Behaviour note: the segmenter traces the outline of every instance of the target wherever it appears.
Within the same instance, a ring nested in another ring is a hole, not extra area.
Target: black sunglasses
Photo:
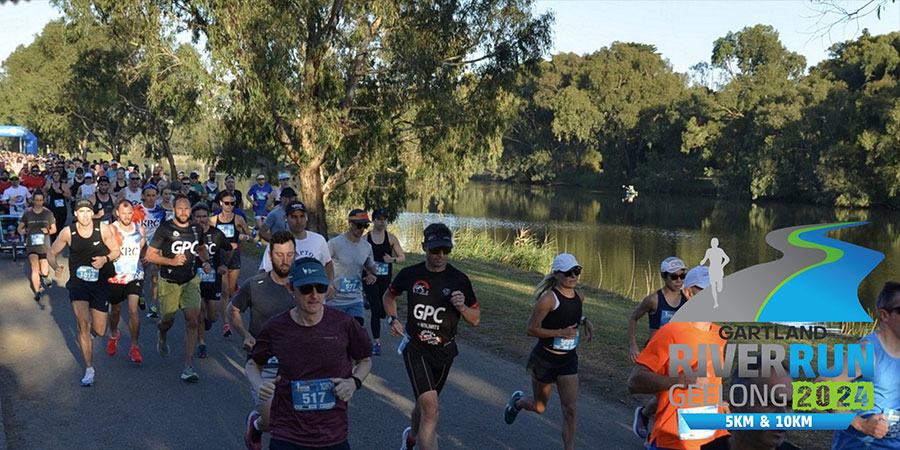
[[[453,250],[449,247],[441,246],[443,247],[436,247],[428,250],[430,254],[437,255],[442,253],[448,256],[451,252]]]
[[[670,280],[677,280],[679,279],[684,280],[686,276],[686,274],[676,275],[678,274],[673,274],[669,273],[668,276]]]
[[[560,273],[565,277],[580,276],[582,272],[582,268],[577,266],[565,272],[558,272]]]
[[[369,226],[369,224],[367,223],[354,223],[355,227],[358,229],[367,229]]]
[[[227,202],[223,201],[222,204],[224,205],[231,206],[235,205],[235,203],[234,201],[230,202]]]
[[[315,289],[317,293],[322,294],[326,293],[328,289],[328,286],[323,284],[311,284],[309,285],[304,285],[299,287],[300,293],[304,295],[308,295],[312,293],[313,289]]]

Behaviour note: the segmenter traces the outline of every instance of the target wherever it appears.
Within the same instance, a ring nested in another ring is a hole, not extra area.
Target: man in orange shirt
[[[652,393],[657,395],[658,403],[655,415],[656,419],[650,437],[650,450],[699,450],[702,445],[728,433],[723,430],[690,430],[681,417],[681,413],[709,413],[726,412],[717,405],[723,400],[718,397],[718,390],[723,381],[714,374],[710,350],[706,356],[706,368],[698,370],[697,346],[704,343],[708,346],[717,345],[720,362],[726,342],[718,335],[719,327],[709,322],[670,322],[653,336],[638,358],[637,362],[628,379],[628,388],[631,393]],[[690,365],[697,376],[689,376],[680,371],[678,377],[669,377],[669,344],[687,344],[694,350]],[[683,404],[676,406],[670,402],[669,391],[673,385],[709,385],[701,390],[694,389],[689,391],[682,386],[673,390],[672,397]]]

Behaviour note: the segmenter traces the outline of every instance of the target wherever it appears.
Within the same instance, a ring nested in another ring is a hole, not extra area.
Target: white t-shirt
[[[2,199],[9,202],[10,210],[10,214],[12,215],[21,217],[24,213],[28,206],[27,199],[31,198],[31,194],[26,187],[20,185],[15,188],[11,187],[7,188],[2,195]]]
[[[311,231],[306,231],[306,238],[301,240],[295,238],[295,244],[296,252],[295,259],[299,259],[305,257],[311,257],[316,259],[324,265],[328,263],[332,260],[330,251],[326,241],[322,235]],[[261,262],[258,270],[267,272],[272,270],[270,254],[270,245],[267,245]]]

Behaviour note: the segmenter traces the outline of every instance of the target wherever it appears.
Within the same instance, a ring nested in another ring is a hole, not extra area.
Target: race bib
[[[40,246],[45,244],[46,240],[46,235],[42,233],[36,233],[38,234],[33,234],[29,235],[30,240],[30,244],[33,246]]]
[[[87,282],[94,282],[98,281],[99,277],[99,270],[91,266],[79,266],[76,270],[75,274],[77,278]]]
[[[677,411],[677,418],[679,437],[680,441],[712,438],[715,434],[716,430],[691,430],[688,426],[682,415],[684,413],[706,413],[713,414],[718,412],[718,407],[715,405],[704,406],[687,408],[679,408]]]
[[[661,310],[660,321],[660,327],[667,324],[671,319],[674,315],[676,311],[667,310],[663,310],[662,312]]]
[[[362,281],[360,277],[343,277],[340,279],[338,291],[342,293],[352,293],[361,292]]]
[[[277,356],[271,356],[267,361],[265,365],[267,367],[278,367],[279,363]]]
[[[55,199],[54,202],[54,206],[58,208],[65,207],[65,200],[63,199]]]
[[[293,407],[295,411],[303,411],[330,410],[335,406],[336,402],[334,391],[334,383],[327,379],[317,379],[308,381],[292,381],[291,386]]]
[[[101,221],[100,219],[100,223],[104,224],[109,225],[110,221],[107,219],[102,219]]]
[[[567,351],[574,350],[578,344],[580,337],[580,333],[576,332],[576,337],[569,339],[570,338],[555,337],[553,341],[552,349],[562,351]]]
[[[402,340],[398,347],[397,351],[398,355],[402,356],[403,351],[408,343],[409,343],[409,335],[405,333]],[[391,321],[390,317],[388,320]]]
[[[900,411],[893,409],[887,409],[882,412],[888,425],[889,429],[884,438],[889,439],[897,438],[900,434]]]
[[[378,262],[374,262],[376,268],[375,275],[380,276],[388,275],[389,273],[389,269],[390,267],[388,263]]]
[[[197,273],[202,283],[214,283],[216,280],[216,271],[211,269],[210,273],[206,273],[202,268],[198,268]]]
[[[264,192],[257,192],[256,195],[257,200],[259,201],[263,201],[267,199],[267,194]]]
[[[218,224],[217,227],[227,238],[231,238],[235,236],[235,228],[233,223],[231,224]]]

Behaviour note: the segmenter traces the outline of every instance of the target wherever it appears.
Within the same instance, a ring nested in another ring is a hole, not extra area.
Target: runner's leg
[[[200,308],[186,308],[182,310],[184,316],[186,332],[185,333],[185,367],[193,366],[192,365],[193,358],[198,336],[197,331],[200,314]]]
[[[120,301],[120,303],[112,304],[110,306],[110,310],[108,320],[109,328],[109,332],[111,337],[115,337],[117,333],[118,329],[118,325],[120,320],[120,316],[122,304]]]
[[[547,403],[551,392],[552,384],[540,382],[536,378],[532,377],[533,392],[533,396],[520,398],[515,404],[516,408],[523,409],[534,412],[538,414],[542,414],[545,412]]]
[[[28,259],[31,270],[30,275],[30,279],[33,291],[37,295],[41,291],[40,280],[41,274],[44,272],[40,269],[42,265],[38,254],[32,253],[28,254]]]
[[[90,323],[91,313],[88,300],[74,300],[71,302],[78,328],[78,342],[81,349],[86,368],[92,367],[92,352],[91,325]]]
[[[562,375],[557,378],[557,388],[563,415],[562,430],[562,437],[565,450],[574,450],[577,424],[576,405],[578,393],[578,377],[576,373],[571,375]]]
[[[98,337],[102,337],[106,335],[107,326],[108,318],[108,313],[104,311],[100,311],[95,309],[90,309],[91,318],[94,332]]]
[[[138,309],[139,294],[132,294],[128,296],[129,322],[129,330],[131,337],[131,347],[137,347],[139,340],[140,319]]]

